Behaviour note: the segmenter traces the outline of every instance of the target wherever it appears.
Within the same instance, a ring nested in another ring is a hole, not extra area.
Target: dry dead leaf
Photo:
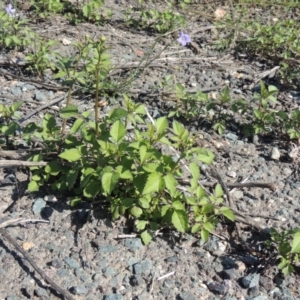
[[[65,38],[63,38],[62,41],[63,45],[67,46],[67,45],[71,44],[71,41]]]
[[[214,13],[214,15],[216,19],[220,19],[224,17],[226,15],[226,11],[222,8],[217,8]]]
[[[30,242],[25,242],[22,244],[22,248],[26,251],[27,251],[34,247],[34,243]]]
[[[233,71],[233,76],[238,79],[242,78],[243,76],[243,74],[242,73],[234,72]]]

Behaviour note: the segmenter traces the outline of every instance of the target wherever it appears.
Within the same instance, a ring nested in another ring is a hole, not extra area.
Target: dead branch
[[[63,289],[58,285],[48,276],[42,271],[42,269],[37,266],[37,265],[27,252],[23,250],[13,238],[8,234],[4,228],[0,228],[0,232],[4,238],[12,244],[24,257],[46,282],[50,284],[55,290],[69,300],[75,300],[71,294]]]

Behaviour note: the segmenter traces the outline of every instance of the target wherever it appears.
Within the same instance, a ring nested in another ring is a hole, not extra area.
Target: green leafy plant
[[[45,70],[48,68],[55,69],[55,56],[57,52],[58,51],[53,51],[53,46],[57,44],[57,42],[50,40],[41,39],[38,35],[34,35],[30,38],[32,38],[32,42],[33,46],[29,54],[27,54],[25,58],[29,65],[28,65],[27,69],[35,73],[40,77],[43,78]]]
[[[230,209],[223,205],[222,192],[221,186],[216,186],[214,195],[210,196],[203,189],[199,188],[198,180],[200,175],[199,162],[210,164],[215,156],[207,149],[192,147],[193,140],[186,129],[178,121],[173,121],[172,130],[173,134],[168,133],[168,122],[166,117],[159,118],[152,123],[147,123],[147,131],[140,130],[138,124],[145,124],[142,116],[146,113],[143,105],[133,103],[128,97],[124,96],[125,108],[119,108],[112,110],[108,116],[104,118],[100,124],[95,123],[91,124],[82,117],[78,117],[76,106],[68,106],[60,113],[62,117],[77,117],[67,136],[61,137],[55,119],[47,114],[44,119],[42,127],[37,129],[31,124],[28,128],[35,129],[35,137],[42,137],[56,154],[55,159],[49,162],[48,166],[44,168],[34,168],[32,179],[29,185],[29,190],[34,191],[48,182],[54,191],[72,190],[74,194],[73,205],[83,198],[92,199],[96,197],[104,197],[109,203],[112,215],[115,220],[123,215],[137,220],[137,228],[141,233],[141,237],[145,243],[150,242],[156,230],[162,227],[174,227],[181,232],[191,231],[195,233],[200,231],[203,239],[207,240],[208,236],[218,221],[218,215],[223,215],[232,220],[234,216]],[[186,193],[178,189],[178,181],[182,175],[181,163],[182,159],[191,161],[189,165],[192,176],[191,184]],[[172,147],[180,154],[175,158],[161,151],[161,147]],[[36,153],[31,156],[32,160],[42,159],[44,153]],[[131,126],[135,126],[132,134],[128,130]],[[25,134],[33,134],[28,129]],[[95,124],[99,127],[97,132],[95,128]]]
[[[30,37],[34,31],[25,26],[28,22],[26,19],[20,20],[14,17],[9,16],[6,12],[0,12],[0,45],[8,48],[15,49],[24,49],[30,42]]]
[[[0,112],[2,121],[0,124],[0,130],[3,135],[5,139],[5,143],[7,148],[9,148],[10,144],[11,144],[9,138],[10,136],[14,136],[16,134],[16,130],[19,130],[20,128],[19,124],[14,120],[18,119],[20,116],[18,110],[21,106],[23,102],[19,101],[9,106],[1,104],[0,105]]]
[[[141,9],[140,13],[138,18],[136,20],[132,13],[127,13],[126,20],[127,25],[145,29],[151,29],[156,31],[160,33],[165,33],[172,30],[176,28],[185,27],[186,23],[186,20],[184,16],[174,12],[170,10],[166,10],[162,12],[156,9]]]
[[[59,0],[30,0],[30,3],[34,9],[36,14],[39,18],[44,19],[53,13],[61,13],[64,8],[64,4]]]
[[[82,5],[77,5],[77,6],[73,4],[68,9],[69,13],[68,11],[67,17],[71,24],[75,24],[81,23],[85,21],[92,23],[99,24],[103,23],[103,21],[111,16],[111,14],[110,10],[106,9],[103,8],[104,2],[104,0],[94,0],[92,1],[83,1],[86,2]]]
[[[270,247],[275,247],[278,255],[276,256],[281,260],[278,266],[284,275],[288,275],[294,271],[295,266],[300,264],[300,229],[283,230],[279,232],[272,228],[270,234],[271,232],[271,241],[268,241],[267,244]]]

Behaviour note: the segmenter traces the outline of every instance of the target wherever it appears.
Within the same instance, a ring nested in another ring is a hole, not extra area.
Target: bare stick
[[[50,222],[46,220],[34,219],[29,219],[19,218],[17,219],[9,220],[1,223],[0,226],[0,228],[4,228],[9,226],[23,223],[36,222],[48,223]]]
[[[49,163],[43,161],[37,162],[26,161],[14,160],[0,160],[0,168],[10,167],[26,167],[41,166],[45,166]]]
[[[24,257],[31,265],[41,276],[46,282],[50,284],[53,288],[67,299],[70,300],[75,300],[71,294],[67,291],[66,291],[59,286],[48,276],[41,270],[27,252],[23,250],[13,238],[8,234],[4,228],[0,228],[0,232],[5,239],[9,241]]]
[[[171,272],[162,276],[156,279],[159,281],[166,278],[175,274],[174,270],[173,272]]]

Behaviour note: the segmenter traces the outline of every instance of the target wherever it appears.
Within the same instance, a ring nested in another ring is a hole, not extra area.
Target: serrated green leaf
[[[136,227],[138,230],[142,230],[145,229],[145,228],[148,223],[148,221],[141,220],[137,222]]]
[[[22,106],[23,102],[21,101],[19,101],[11,105],[12,113],[14,113],[16,111]]]
[[[189,165],[189,168],[191,172],[191,174],[194,180],[198,181],[200,176],[200,171],[199,167],[195,162],[191,162]]]
[[[210,150],[206,149],[202,149],[201,151],[202,152],[198,154],[197,159],[204,163],[209,164],[211,164],[214,159],[215,156],[214,155]]]
[[[201,199],[206,196],[206,193],[204,189],[200,186],[198,186],[196,190],[196,195],[198,199]]]
[[[214,209],[214,205],[210,203],[208,203],[204,205],[201,210],[202,214],[207,214],[211,213]]]
[[[150,207],[150,205],[148,199],[144,197],[142,197],[138,199],[138,203],[142,208],[146,209]]]
[[[173,197],[177,191],[177,182],[175,178],[172,174],[167,174],[164,178],[165,185],[168,190],[169,191],[171,196]]]
[[[113,110],[112,110],[109,115],[109,120],[113,122],[114,122],[121,119],[122,118],[127,116],[128,114],[128,112],[122,108],[117,108]]]
[[[162,134],[168,127],[168,122],[166,117],[161,117],[156,120],[155,121],[155,125],[156,131],[158,134]]]
[[[219,197],[223,196],[224,193],[220,184],[217,184],[215,187],[214,196],[218,198]]]
[[[78,107],[76,105],[70,104],[60,110],[60,117],[64,119],[70,118],[72,117],[76,117],[78,114]]]
[[[201,239],[205,242],[207,242],[209,238],[209,233],[206,229],[202,229],[201,232]]]
[[[114,141],[118,143],[120,141],[124,138],[126,134],[126,130],[124,124],[119,120],[112,125],[110,132],[110,135]]]
[[[160,173],[156,172],[152,172],[147,178],[147,180],[145,186],[143,190],[143,194],[154,193],[154,192],[158,192],[162,186],[163,182],[163,180]]]
[[[39,175],[33,175],[31,179],[33,181],[37,181],[41,180],[41,176]]]
[[[135,113],[145,115],[146,113],[145,105],[141,104],[138,104],[135,108]]]
[[[291,253],[300,253],[300,232],[296,232],[298,233],[295,233],[293,238],[292,245]]]
[[[292,273],[293,271],[294,273],[294,267],[290,264],[288,264],[284,269],[283,267],[282,272],[284,275],[288,275]]]
[[[101,185],[100,185],[98,180],[89,180],[85,186],[83,190],[83,193],[85,197],[89,198],[93,198],[97,196],[101,190]]]
[[[92,113],[92,111],[86,111],[82,113],[82,115],[84,118],[88,118]]]
[[[118,172],[105,172],[102,177],[101,179],[102,185],[103,190],[104,190],[107,195],[111,194],[111,193],[115,187],[115,186],[119,180],[119,176],[120,177]]]
[[[200,231],[201,229],[201,225],[197,223],[198,224],[193,225],[192,230],[191,228],[191,233],[195,234],[196,233]]]
[[[132,215],[137,218],[138,218],[143,214],[143,210],[139,207],[137,206],[133,206],[130,211],[131,215]]]
[[[140,163],[143,164],[146,160],[148,158],[147,153],[147,147],[144,145],[142,145],[139,149],[140,159]]]
[[[165,136],[162,136],[159,140],[159,142],[165,144],[165,145],[169,145],[170,147],[171,143]]]
[[[141,238],[144,244],[147,245],[150,243],[153,237],[152,236],[149,232],[150,231],[146,230],[145,231],[141,233]]]
[[[37,182],[35,181],[31,181],[28,185],[28,191],[33,192],[34,192],[39,190],[39,186]]]
[[[46,166],[44,170],[45,170],[46,173],[51,175],[55,176],[59,174],[61,170],[61,165],[60,167],[57,161],[52,161],[50,162],[49,162],[47,166]]]
[[[197,200],[193,197],[187,197],[186,200],[187,204],[192,205],[197,205]]]
[[[150,173],[154,172],[158,169],[159,165],[160,164],[154,163],[149,163],[145,165],[144,164],[143,168],[146,172]]]
[[[72,134],[75,134],[82,128],[84,124],[84,120],[80,118],[76,119],[76,120],[70,130],[71,135]]]
[[[177,210],[183,210],[184,212],[185,208],[185,207],[182,202],[181,202],[177,200],[178,201],[174,201],[172,204],[173,208],[175,208]]]
[[[81,157],[81,153],[78,148],[74,148],[66,150],[59,155],[61,158],[66,160],[70,162],[72,162],[80,160],[82,156]]]
[[[212,232],[214,229],[214,225],[213,224],[209,222],[205,222],[203,225],[204,229],[206,229],[208,232]]]
[[[76,181],[78,177],[79,172],[78,169],[69,169],[66,174],[67,182],[68,189],[71,190],[73,188]]]
[[[176,229],[180,232],[186,232],[186,231],[188,227],[188,217],[185,211],[181,210],[174,210],[173,214],[172,215],[172,223]]]
[[[233,211],[227,207],[224,206],[220,208],[220,210],[225,217],[232,221],[236,220],[235,219],[235,217]]]
[[[174,120],[172,126],[173,126],[173,130],[175,134],[175,135],[180,136],[182,136],[185,130],[182,124],[181,125],[178,121]]]

